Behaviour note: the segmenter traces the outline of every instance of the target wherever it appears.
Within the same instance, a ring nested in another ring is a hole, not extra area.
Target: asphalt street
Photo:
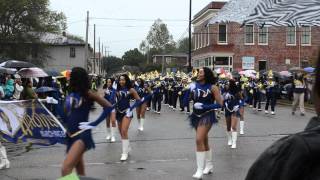
[[[123,163],[119,161],[121,152],[121,142],[117,133],[117,143],[108,143],[105,139],[106,133],[105,124],[102,124],[93,131],[96,144],[96,149],[90,151],[85,154],[86,170],[88,177],[107,180],[183,180],[192,179],[192,174],[196,171],[195,152],[195,132],[191,129],[187,120],[187,115],[183,114],[178,111],[173,111],[164,105],[161,115],[148,112],[146,116],[145,132],[137,132],[138,124],[135,118],[132,121],[129,133],[132,149],[128,162]],[[290,134],[302,131],[310,119],[314,114],[310,112],[303,117],[299,115],[291,116],[290,107],[278,106],[276,110],[276,116],[266,115],[262,112],[257,113],[248,108],[245,110],[245,119],[246,123],[245,134],[238,138],[238,147],[234,151],[227,146],[225,134],[225,126],[224,119],[220,120],[219,124],[214,126],[210,132],[210,145],[213,150],[214,168],[214,173],[206,176],[204,179],[221,180],[243,180],[245,177],[250,166],[263,150],[280,138]],[[5,170],[0,170],[0,180],[22,179],[24,180],[39,179],[56,179],[60,176],[61,163],[63,162],[65,154],[65,145],[56,145],[49,147],[35,147],[30,152],[20,153],[9,152],[9,156],[11,163],[11,169]],[[90,119],[94,119],[101,113],[101,108],[97,108],[91,115]]]

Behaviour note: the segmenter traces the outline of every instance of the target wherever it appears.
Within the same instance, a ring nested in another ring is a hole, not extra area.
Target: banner
[[[66,135],[66,131],[56,117],[38,100],[29,100],[27,101],[0,101],[0,137],[1,137],[10,142],[17,143],[19,140],[31,142],[35,144],[46,145],[52,145],[58,143],[64,143]]]

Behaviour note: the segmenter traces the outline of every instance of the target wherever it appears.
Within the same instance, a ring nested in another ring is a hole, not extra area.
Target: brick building
[[[242,26],[236,22],[220,23],[208,25],[208,22],[222,9],[226,2],[212,2],[197,14],[194,17],[192,22],[194,27],[193,38],[193,46],[194,48],[192,58],[193,67],[196,68],[204,67],[204,66],[216,69],[221,67],[228,71],[240,69],[246,69],[265,70],[272,69],[277,71],[286,70],[290,68],[299,66],[303,67],[311,65],[317,58],[320,45],[320,27],[265,27],[261,28],[254,25],[246,25]],[[227,10],[232,12],[232,8]]]

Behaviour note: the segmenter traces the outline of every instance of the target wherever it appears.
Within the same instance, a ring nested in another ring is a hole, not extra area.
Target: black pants
[[[269,108],[269,103],[271,106],[271,111],[275,111],[276,99],[276,94],[272,92],[268,92],[266,95],[267,100],[266,103],[265,110],[268,110]]]
[[[177,107],[178,93],[177,91],[173,91],[172,95],[172,99],[170,100],[172,100],[172,104],[173,108],[176,108]]]
[[[254,91],[253,98],[254,104],[254,108],[257,108],[257,104],[258,105],[258,109],[261,109],[261,92],[257,91],[255,93]]]
[[[253,94],[250,93],[250,89],[246,90],[247,92],[247,102],[249,105],[253,105]]]
[[[155,94],[153,97],[152,101],[153,105],[152,104],[153,110],[160,112],[161,110],[161,103],[163,94]]]
[[[171,106],[173,106],[173,91],[170,91],[169,89],[168,94],[168,104]]]
[[[164,104],[169,104],[169,91],[168,90],[164,90]]]
[[[179,102],[181,111],[184,111],[185,108],[183,103],[185,102],[183,102],[184,98],[184,94],[183,92],[181,96],[179,96]],[[186,103],[187,107],[187,112],[190,112],[190,105],[189,100],[187,104]]]

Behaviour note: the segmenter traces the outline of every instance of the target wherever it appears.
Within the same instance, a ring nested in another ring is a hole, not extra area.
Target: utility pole
[[[98,63],[97,64],[99,68],[99,63],[101,59],[101,51],[100,47],[101,49],[100,42],[100,36],[99,39],[99,52]],[[98,73],[99,75],[99,72]]]
[[[89,11],[87,11],[86,27],[86,32],[85,47],[85,66],[87,71],[89,70],[89,66],[88,57],[89,57],[88,52],[88,42],[89,26]]]
[[[104,51],[104,47],[102,42],[102,59],[101,58],[100,63],[99,74],[103,73],[102,72],[102,60],[104,56],[105,56]]]
[[[191,72],[192,70],[191,62],[192,54],[192,42],[191,37],[192,39],[192,34],[191,34],[192,32],[191,27],[192,23],[191,25],[192,17],[192,0],[190,0],[189,15],[189,46],[188,61],[188,72]]]
[[[94,53],[93,66],[93,70],[94,68],[93,73],[96,74],[96,54],[95,56],[96,50],[96,24],[94,24]]]

